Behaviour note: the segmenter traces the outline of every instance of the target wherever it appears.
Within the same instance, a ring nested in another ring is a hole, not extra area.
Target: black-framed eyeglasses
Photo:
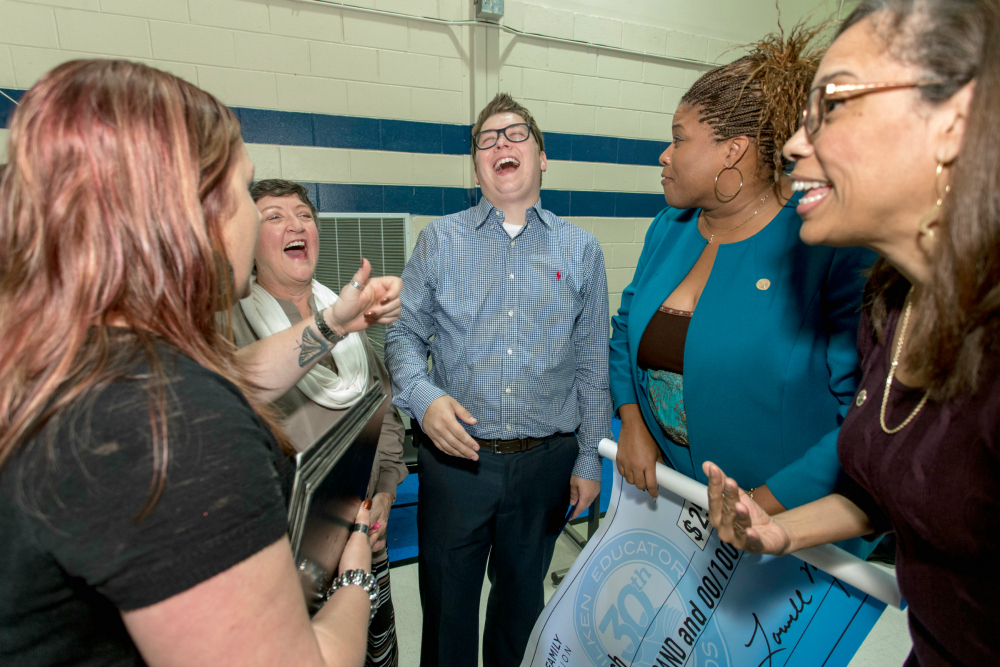
[[[809,92],[806,105],[801,112],[800,126],[804,127],[808,137],[812,138],[821,128],[826,114],[830,111],[828,107],[831,102],[846,100],[869,93],[933,85],[941,85],[941,81],[920,81],[918,82],[899,82],[856,84],[836,84],[830,83],[812,88]]]
[[[501,133],[511,142],[518,143],[526,141],[531,135],[531,125],[527,123],[516,123],[503,128],[497,129],[484,130],[473,136],[476,148],[482,150],[493,147],[498,141]]]

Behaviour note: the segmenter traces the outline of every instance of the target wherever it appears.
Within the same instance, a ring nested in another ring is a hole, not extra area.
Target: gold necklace
[[[907,329],[912,305],[909,293],[901,325],[901,330],[885,385],[880,413],[880,426],[885,433],[891,435],[897,433],[912,421],[928,400],[929,392],[926,392],[918,404],[904,421],[896,427],[891,429],[887,427],[885,418],[888,400],[893,379],[897,368]]]
[[[750,222],[757,214],[767,198],[769,197],[770,193],[769,191],[760,201],[757,208],[749,218],[735,227],[720,233],[711,232],[708,242],[710,244],[712,243],[715,236],[724,236],[733,232]],[[706,227],[710,230],[714,228],[709,222],[707,216],[704,216],[704,220]]]

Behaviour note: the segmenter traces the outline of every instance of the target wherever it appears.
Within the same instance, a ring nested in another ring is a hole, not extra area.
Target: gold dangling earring
[[[742,171],[735,166],[732,167],[724,166],[718,173],[715,179],[715,192],[718,198],[726,201],[731,200],[737,196],[741,191],[744,184]],[[735,169],[740,176],[740,185],[736,192],[731,194],[724,194],[719,191],[718,186],[718,180],[722,173],[730,169]]]
[[[944,202],[944,198],[950,193],[950,184],[946,184],[942,192],[940,186],[940,181],[943,171],[944,163],[939,161],[936,169],[935,184],[935,190],[937,197],[935,205],[919,222],[918,229],[920,234],[928,238],[934,238],[935,234],[935,230],[929,227],[929,224],[937,219]]]

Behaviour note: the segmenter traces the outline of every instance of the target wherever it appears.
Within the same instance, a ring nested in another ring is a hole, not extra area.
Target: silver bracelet
[[[370,611],[369,624],[378,610],[378,605],[379,587],[376,579],[372,574],[360,569],[355,569],[344,572],[333,580],[330,587],[324,597],[324,602],[328,601],[334,592],[347,585],[356,585],[361,586],[369,596],[370,604]]]
[[[327,324],[321,310],[315,314],[315,323],[320,333],[326,340],[335,345],[346,338],[346,336],[342,336],[333,331]]]

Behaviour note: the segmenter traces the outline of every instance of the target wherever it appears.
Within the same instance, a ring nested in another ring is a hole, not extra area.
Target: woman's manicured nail
[[[388,297],[386,297],[381,300],[381,305],[385,305],[389,303],[391,299]]]
[[[370,510],[372,506],[372,501],[369,497],[369,499],[366,499],[364,503],[364,507],[366,510]]]
[[[370,530],[374,531],[378,530],[381,526],[382,525],[381,522],[378,522],[372,526]]]
[[[369,311],[365,313],[365,317],[371,318],[374,317],[374,313],[373,311]]]

